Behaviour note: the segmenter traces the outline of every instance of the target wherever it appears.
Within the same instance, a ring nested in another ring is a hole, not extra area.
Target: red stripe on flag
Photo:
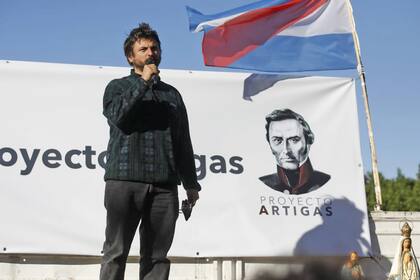
[[[202,44],[202,49],[205,65],[226,67],[264,43],[269,39],[281,31],[292,25],[301,19],[307,16],[323,5],[328,1],[335,1],[333,0],[291,0],[289,2],[267,8],[263,8],[243,14],[226,22],[222,25],[205,33]]]

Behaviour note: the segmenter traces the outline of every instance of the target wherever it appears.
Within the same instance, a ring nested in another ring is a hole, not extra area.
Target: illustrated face
[[[142,38],[133,44],[132,53],[128,57],[129,62],[132,63],[133,67],[142,71],[145,64],[148,59],[153,58],[157,65],[160,63],[161,55],[161,51],[158,44],[155,40],[151,40]]]
[[[287,120],[276,121],[272,121],[269,126],[269,144],[279,166],[285,169],[294,170],[298,168],[301,162],[305,160],[309,151],[309,145],[307,149],[302,125],[296,119],[285,119]]]

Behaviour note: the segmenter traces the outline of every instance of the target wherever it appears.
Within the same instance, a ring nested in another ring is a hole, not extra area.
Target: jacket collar
[[[136,73],[134,69],[131,69],[130,72],[130,76],[142,77],[141,76],[141,75],[137,73]]]
[[[300,188],[302,187],[308,182],[314,172],[309,157],[304,164],[300,166],[298,170],[296,171],[298,176],[298,178],[297,182],[293,185],[287,174],[290,171],[287,171],[279,166],[277,166],[277,173],[281,184],[287,186],[290,190],[291,188],[291,193],[298,193]]]

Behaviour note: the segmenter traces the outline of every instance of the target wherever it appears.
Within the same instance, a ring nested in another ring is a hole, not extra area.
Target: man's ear
[[[131,52],[127,57],[128,62],[131,64],[133,63],[133,55]]]

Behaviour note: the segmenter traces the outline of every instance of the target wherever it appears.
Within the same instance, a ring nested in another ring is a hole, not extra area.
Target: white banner
[[[201,196],[188,222],[180,215],[170,256],[280,256],[303,255],[341,255],[353,250],[365,255],[370,249],[370,243],[360,150],[354,80],[349,78],[268,76],[237,73],[196,72],[176,70],[161,70],[162,80],[173,85],[181,92],[188,111],[198,174],[202,187]],[[108,135],[106,119],[102,115],[102,96],[106,85],[112,79],[128,75],[129,69],[125,68],[0,61],[0,112],[1,126],[0,149],[0,218],[1,222],[0,245],[3,253],[31,253],[100,255],[104,238],[105,222],[103,168]],[[136,256],[139,251],[138,237],[134,239],[131,254]],[[266,128],[266,117],[269,113],[273,119]],[[253,101],[243,100],[243,94],[252,97]],[[297,120],[289,118],[293,112],[298,114]],[[180,200],[185,198],[185,194],[180,187]]]

